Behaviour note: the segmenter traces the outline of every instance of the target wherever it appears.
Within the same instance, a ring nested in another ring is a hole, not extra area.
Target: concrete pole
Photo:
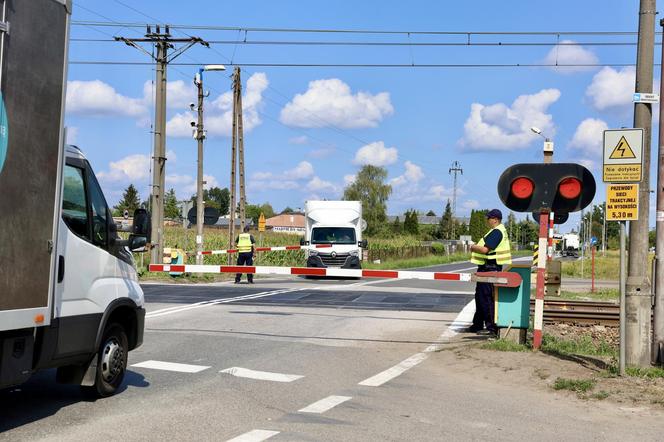
[[[241,82],[240,69],[238,66],[237,71],[237,133],[238,148],[239,184],[239,194],[240,192],[239,203],[240,228],[243,233],[245,227],[246,213],[246,200],[245,183],[244,150],[243,124],[242,103],[242,89]]]
[[[165,156],[166,98],[166,90],[167,82],[166,71],[168,42],[157,42],[156,73],[155,120],[154,137],[153,170],[151,203],[152,219],[152,236],[151,263],[162,263],[164,243],[164,234],[163,230],[164,220],[164,209],[165,165],[166,160]]]
[[[628,275],[626,283],[626,366],[649,367],[651,362],[651,347],[650,343],[651,333],[651,289],[648,277],[648,246],[649,188],[651,129],[652,111],[650,103],[635,103],[634,120],[634,128],[644,128],[643,159],[643,177],[640,187],[638,221],[631,221],[629,228],[629,248]],[[635,92],[651,93],[653,81],[654,35],[656,8],[656,0],[640,0]]]
[[[664,105],[661,98],[664,94],[664,83],[660,81],[660,102],[658,159],[656,197],[656,241],[655,282],[655,293],[653,331],[653,337],[652,358],[653,362],[659,365],[664,365],[664,323],[664,130],[662,118],[662,112],[664,112]],[[664,31],[664,19],[659,22]],[[661,71],[661,75],[664,75],[664,64],[662,64]],[[662,49],[662,58],[664,61],[664,43]]]
[[[232,131],[231,163],[230,184],[230,196],[229,219],[229,249],[234,248],[235,232],[235,221],[236,199],[236,166],[237,130],[237,85],[238,76],[237,76],[239,68],[236,68],[233,78],[233,108]],[[231,257],[229,254],[228,258],[228,262],[231,263]]]
[[[203,90],[203,69],[200,69],[194,83],[196,84],[198,92],[198,119],[196,129],[196,136],[198,147],[197,182],[197,223],[196,248],[197,252],[196,261],[198,265],[203,264],[203,256],[199,253],[203,251],[203,237],[204,215],[203,184],[203,157],[204,153],[203,148],[204,135],[203,114],[204,91]]]

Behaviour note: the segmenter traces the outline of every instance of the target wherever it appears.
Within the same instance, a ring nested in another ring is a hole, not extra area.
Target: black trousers
[[[253,252],[244,252],[238,254],[237,265],[242,266],[249,266],[253,265]],[[235,279],[236,282],[239,282],[241,280],[242,274],[237,272]],[[247,280],[252,283],[253,279],[253,274],[249,273],[251,274],[247,274]]]
[[[476,310],[473,319],[473,327],[479,329],[485,329],[492,331],[497,331],[497,327],[494,321],[495,307],[493,295],[494,288],[493,284],[490,283],[476,282],[475,299]],[[500,271],[503,266],[479,266],[478,271]]]

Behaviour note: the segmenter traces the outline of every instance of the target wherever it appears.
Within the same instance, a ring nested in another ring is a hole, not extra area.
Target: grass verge
[[[571,379],[558,377],[552,386],[556,390],[566,390],[573,391],[577,393],[585,393],[595,387],[596,381],[592,379]]]
[[[511,341],[506,340],[502,339],[497,339],[499,340],[492,341],[482,344],[480,348],[489,350],[509,352],[524,352],[531,351],[529,347],[523,344],[518,344]]]
[[[561,356],[571,356],[580,355],[584,356],[617,357],[617,349],[607,342],[603,340],[596,343],[590,337],[586,336],[581,338],[565,340],[550,335],[544,334],[541,350],[544,352]]]
[[[608,289],[599,289],[594,292],[579,292],[561,291],[560,299],[579,300],[606,301],[619,301],[619,289],[606,288]]]
[[[660,378],[664,378],[664,369],[655,367],[650,368],[632,367],[628,367],[624,370],[628,376],[634,377],[638,377],[650,379]]]

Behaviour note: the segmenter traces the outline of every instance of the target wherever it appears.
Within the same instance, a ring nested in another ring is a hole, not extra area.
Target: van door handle
[[[57,282],[60,283],[63,281],[65,272],[65,261],[64,256],[60,255],[59,257],[58,264],[58,277]]]

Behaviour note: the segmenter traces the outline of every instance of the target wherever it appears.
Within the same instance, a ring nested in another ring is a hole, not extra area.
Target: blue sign
[[[594,237],[591,237],[590,242],[591,245],[596,245],[598,241],[596,237],[592,236]]]
[[[0,174],[3,168],[7,152],[8,140],[8,123],[7,118],[6,111],[3,98],[0,92]]]

